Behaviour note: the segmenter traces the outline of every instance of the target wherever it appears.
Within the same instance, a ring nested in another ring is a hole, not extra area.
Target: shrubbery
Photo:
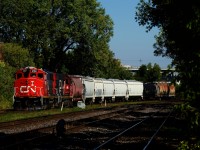
[[[30,66],[34,65],[33,60],[30,55],[27,49],[23,49],[21,46],[14,44],[2,44],[4,45],[0,47],[2,49],[0,49],[3,55],[3,59],[4,60],[0,61],[0,109],[12,108],[13,95],[14,91],[13,85],[14,81],[15,74],[16,70],[24,66],[30,65],[28,66]],[[16,57],[16,56],[20,56],[21,57]]]

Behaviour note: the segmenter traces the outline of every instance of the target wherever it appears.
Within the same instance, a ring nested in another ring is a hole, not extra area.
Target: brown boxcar
[[[144,99],[151,99],[155,98],[156,99],[160,99],[172,97],[175,97],[175,87],[174,85],[164,81],[160,82],[158,82],[144,83],[144,89],[143,93]]]

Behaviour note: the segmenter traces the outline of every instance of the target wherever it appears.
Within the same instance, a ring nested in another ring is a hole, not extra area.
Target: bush
[[[1,44],[0,47],[0,51],[2,52],[3,56],[2,61],[0,61],[0,107],[1,109],[10,108],[12,107],[13,100],[14,86],[13,88],[14,78],[15,72],[22,67],[27,66],[34,66],[33,59],[29,53],[29,51],[16,44],[8,43],[6,44]]]
[[[12,107],[12,99],[14,91],[13,90],[13,85],[14,79],[13,75],[15,71],[16,70],[11,67],[5,64],[5,67],[4,65],[0,65],[0,106],[1,108],[5,108],[9,107],[8,108]]]
[[[10,99],[3,98],[5,97],[1,95],[0,98],[0,109],[11,109],[12,107],[12,103],[13,105],[12,101],[8,100]]]

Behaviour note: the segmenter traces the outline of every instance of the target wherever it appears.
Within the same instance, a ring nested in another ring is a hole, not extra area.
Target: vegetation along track
[[[167,102],[169,103],[155,104],[131,105],[127,105],[126,108],[120,108],[120,113],[119,111],[114,114],[111,112],[106,116],[94,115],[90,116],[82,114],[82,118],[76,119],[70,113],[71,120],[69,116],[64,118],[60,116],[60,120],[64,119],[65,130],[57,136],[51,131],[56,128],[55,125],[48,131],[41,130],[37,130],[27,133],[28,136],[22,136],[25,142],[23,142],[17,146],[20,149],[132,149],[134,148],[139,149],[143,149],[147,144],[149,149],[161,148],[164,149],[176,149],[180,140],[180,137],[184,137],[182,131],[181,120],[176,119],[174,112],[170,113],[173,107],[172,107],[171,103]],[[19,133],[17,137],[19,144]],[[94,111],[89,115],[94,114]],[[10,148],[13,149],[12,145]],[[114,112],[114,108],[112,111]]]

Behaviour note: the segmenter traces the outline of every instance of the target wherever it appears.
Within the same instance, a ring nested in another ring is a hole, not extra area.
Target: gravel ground
[[[100,123],[89,125],[72,132],[68,131],[61,137],[52,136],[52,139],[48,139],[48,141],[44,141],[33,143],[27,148],[36,149],[80,149],[78,150],[85,149],[93,149],[106,141],[111,137],[115,136],[121,131],[133,125],[137,120],[145,117],[149,115],[154,113],[164,105],[139,105],[131,108],[133,112],[128,114],[124,114],[118,117],[110,118],[112,119],[107,119]],[[153,135],[160,125],[160,124],[169,112],[170,109],[168,107],[164,109],[158,115],[148,122],[148,120],[142,127],[133,129],[134,130],[129,131],[119,138],[114,141],[108,145],[100,149],[114,149],[112,150],[118,149],[129,150],[135,149],[139,150],[144,148],[147,143],[152,135]],[[177,149],[180,141],[186,136],[184,130],[184,122],[181,120],[175,117],[177,115],[173,114],[172,115],[158,133],[152,141],[148,149],[151,150],[157,149],[168,150],[173,150]],[[159,123],[159,125],[156,124]]]

